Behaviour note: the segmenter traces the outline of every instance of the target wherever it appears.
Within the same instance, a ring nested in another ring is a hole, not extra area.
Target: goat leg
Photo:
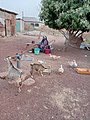
[[[34,71],[32,70],[30,71],[31,77],[32,79],[33,77]]]
[[[17,78],[16,81],[19,91],[20,93],[21,91],[22,83],[22,79],[21,78]]]

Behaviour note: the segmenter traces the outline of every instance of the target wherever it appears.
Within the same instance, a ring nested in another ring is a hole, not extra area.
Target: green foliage
[[[90,31],[90,0],[42,0],[41,5],[41,9],[40,16],[41,20],[44,20],[45,24],[52,28],[56,29],[60,29],[65,28],[68,30],[76,31],[77,30],[81,30],[82,32],[89,31]]]

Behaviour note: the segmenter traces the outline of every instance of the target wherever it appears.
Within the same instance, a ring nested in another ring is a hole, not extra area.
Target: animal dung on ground
[[[68,61],[70,67],[75,68],[77,67],[77,63],[76,60],[72,60],[74,61]]]

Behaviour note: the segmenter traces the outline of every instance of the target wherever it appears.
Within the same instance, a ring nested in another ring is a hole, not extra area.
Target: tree
[[[61,30],[61,31],[66,38],[70,44],[77,45],[75,46],[80,46],[81,43],[83,39],[82,38],[83,33],[85,32],[89,32],[90,30],[90,0],[42,0],[41,2],[41,6],[40,19],[43,20],[44,20],[45,24],[49,26],[51,28],[52,28],[56,29]],[[62,31],[65,28],[67,30],[68,34],[69,37],[67,37],[64,31]]]

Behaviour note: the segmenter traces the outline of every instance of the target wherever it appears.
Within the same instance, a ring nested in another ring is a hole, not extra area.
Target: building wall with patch
[[[1,37],[5,36],[5,21],[4,23],[5,19],[1,18],[0,19],[0,36],[3,36]]]
[[[38,22],[28,21],[24,21],[24,30],[27,31],[33,30],[36,29],[40,29],[38,28],[45,24],[41,23],[43,22]]]
[[[16,34],[16,15],[12,13],[9,13],[5,11],[1,11],[0,9],[0,22],[3,26],[3,28],[4,29],[0,30],[0,34],[2,34],[2,36],[12,36]]]
[[[24,21],[24,29],[25,31],[29,31],[34,29],[34,24],[28,21]]]

